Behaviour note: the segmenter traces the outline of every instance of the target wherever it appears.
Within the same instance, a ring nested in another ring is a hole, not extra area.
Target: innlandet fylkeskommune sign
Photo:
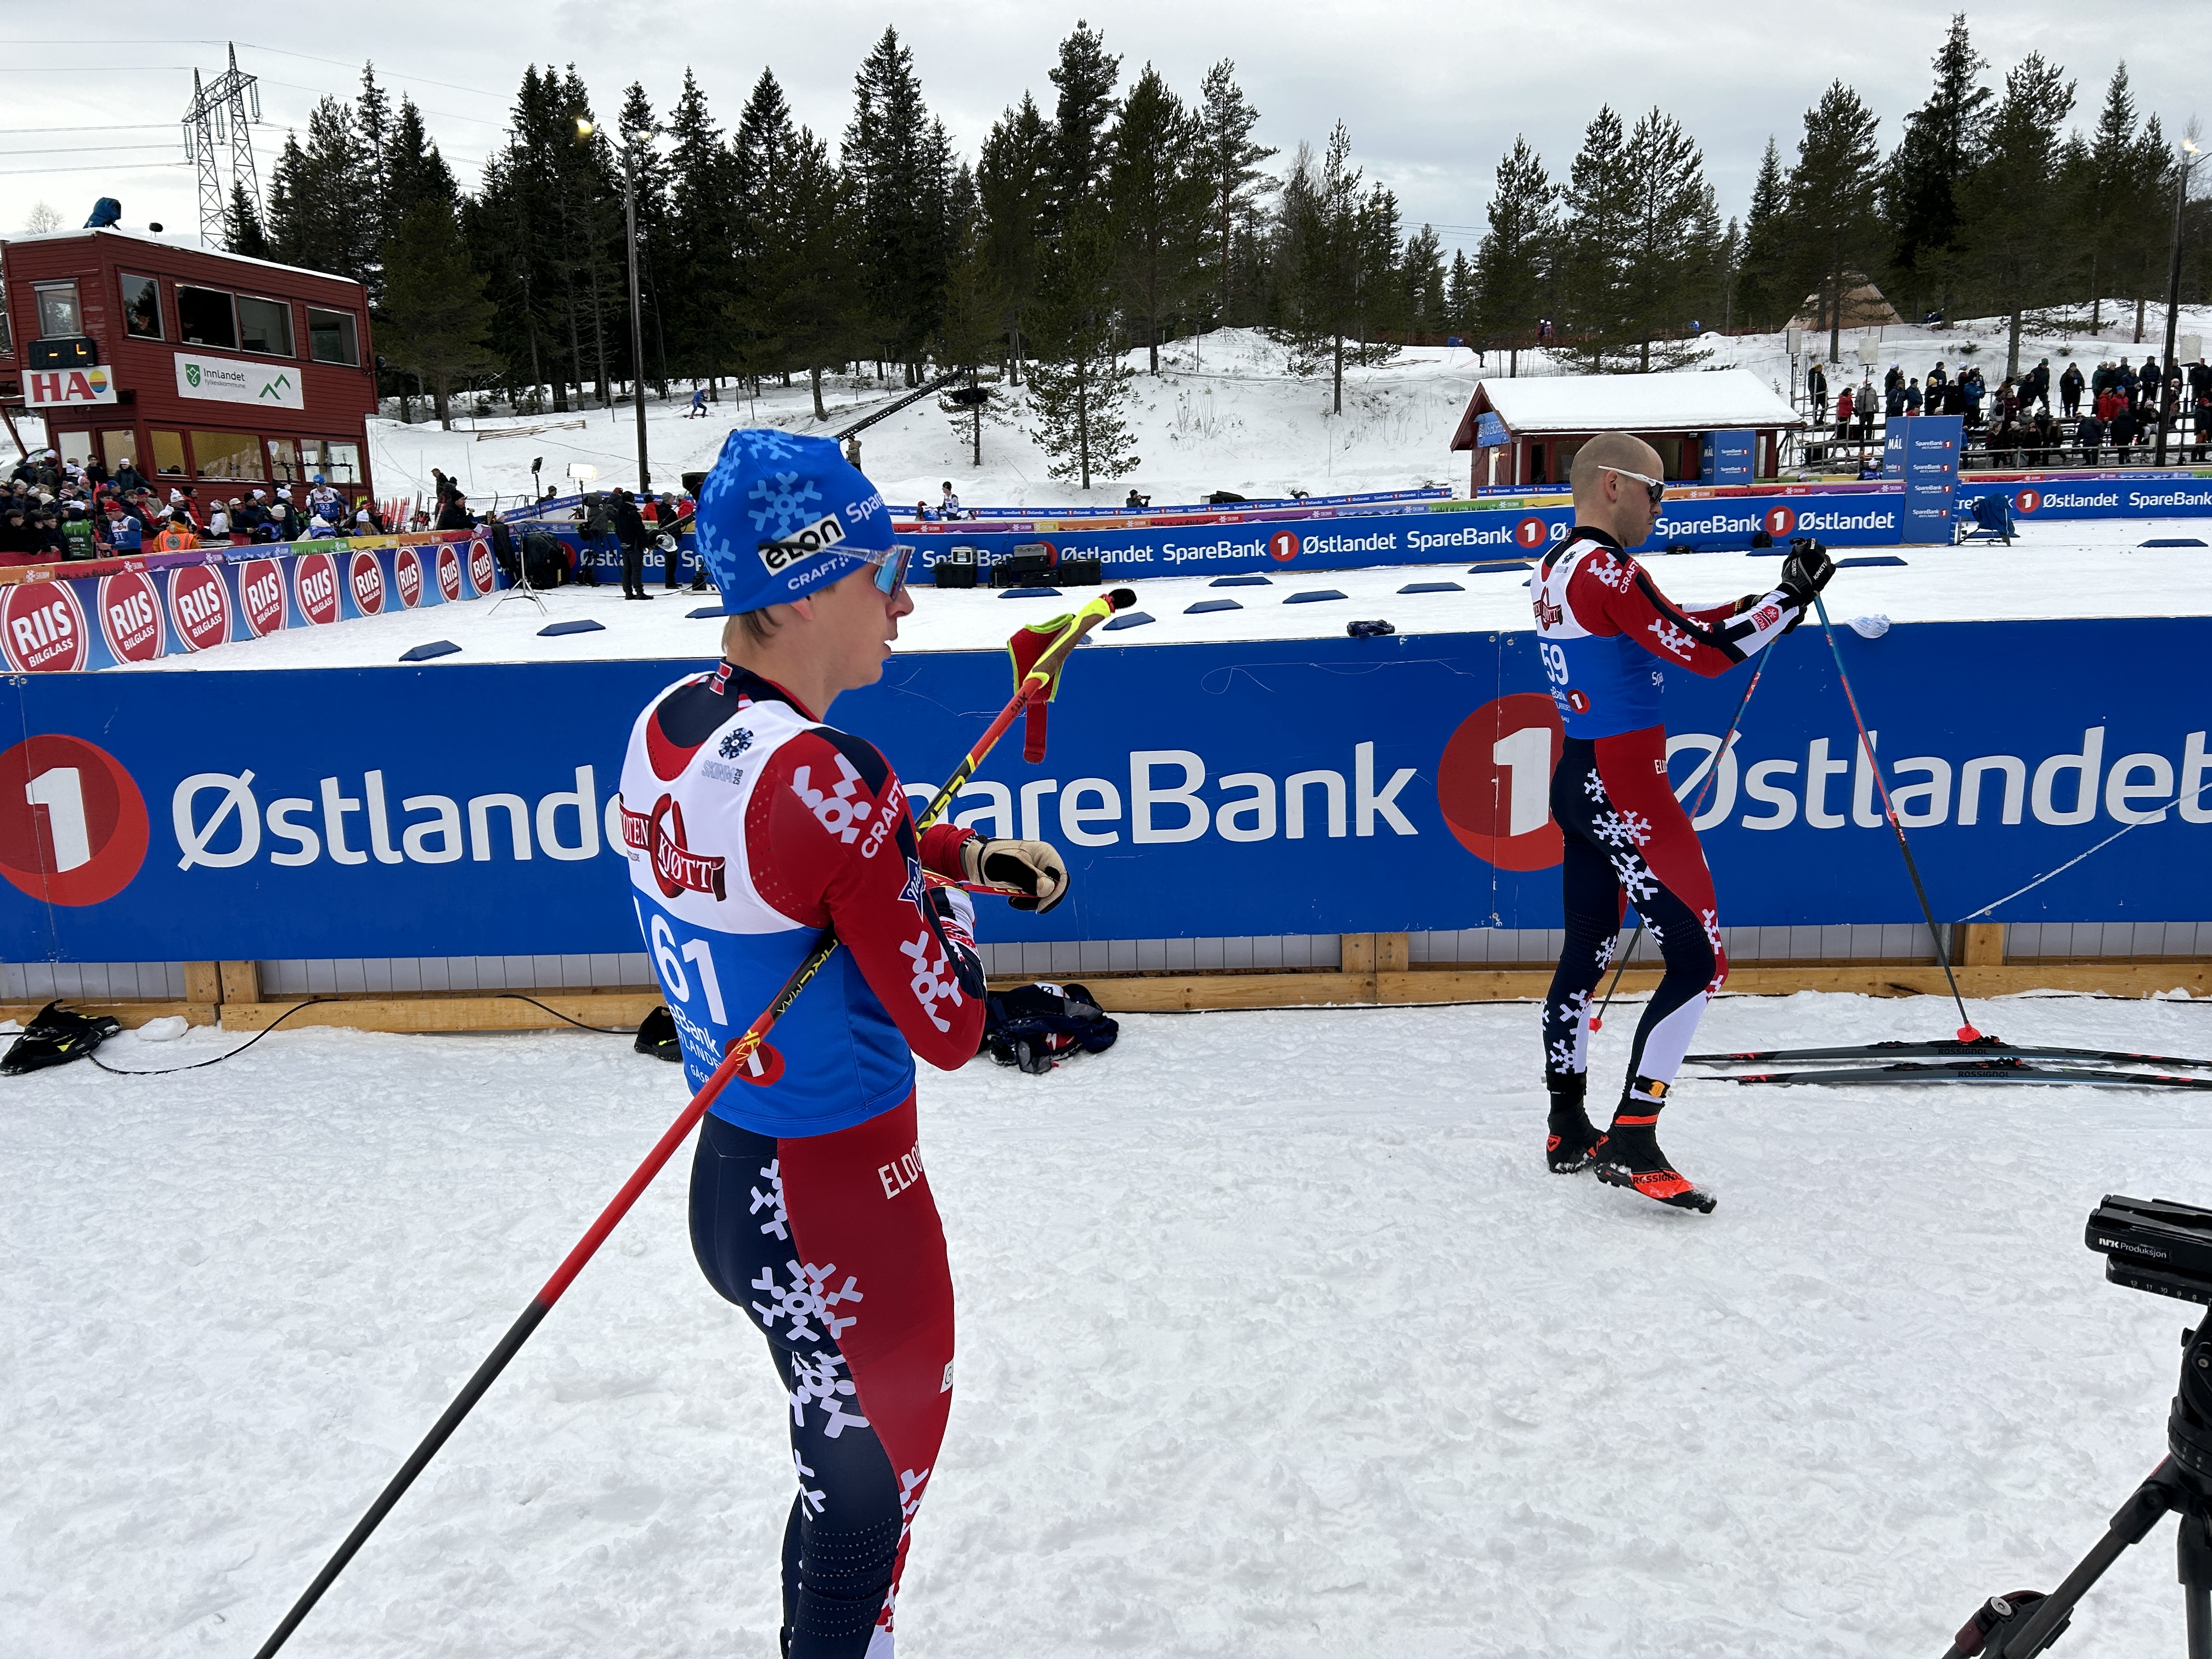
[[[298,367],[291,362],[266,363],[179,353],[175,359],[178,393],[185,397],[303,410],[304,398]]]

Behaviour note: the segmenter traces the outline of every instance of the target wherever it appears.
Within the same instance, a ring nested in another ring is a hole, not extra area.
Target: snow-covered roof
[[[1515,436],[1619,430],[1636,432],[1683,432],[1794,427],[1802,423],[1788,402],[1755,374],[1741,368],[1627,374],[1486,378],[1479,382],[1451,446],[1455,451],[1474,448],[1479,416],[1494,411]]]
[[[109,236],[206,255],[211,258],[282,271],[299,274],[360,288],[358,280],[336,273],[283,264],[279,262],[234,253],[220,247],[209,247],[197,234],[169,232],[150,233],[118,226],[89,227],[40,233],[21,233],[0,237],[0,245],[23,245],[97,236]]]

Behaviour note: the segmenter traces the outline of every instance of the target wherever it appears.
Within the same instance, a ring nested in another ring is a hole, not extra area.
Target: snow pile
[[[2212,1151],[2193,1103],[2118,1091],[1769,1092],[1686,1079],[1664,1144],[1722,1202],[1699,1218],[1542,1170],[1535,1012],[1496,1006],[1127,1018],[1116,1050],[1039,1081],[983,1064],[923,1079],[924,1142],[962,1299],[959,1386],[949,1441],[918,1522],[899,1625],[915,1655],[1829,1655],[1934,1653],[1986,1593],[2057,1581],[2162,1451],[2183,1307],[2104,1285],[2081,1223],[2106,1191],[2212,1200]],[[672,1069],[584,1034],[441,1039],[279,1030],[228,1066],[136,1083],[76,1066],[12,1084],[0,1127],[8,1193],[0,1269],[11,1339],[0,1352],[0,1622],[11,1653],[142,1658],[250,1653],[680,1103]],[[791,1491],[784,1411],[757,1335],[703,1284],[690,1255],[682,1159],[648,1195],[301,1633],[303,1654],[432,1656],[772,1654],[777,1547]],[[1945,1005],[1808,995],[1718,1003],[1704,1035],[1729,1048],[1945,1033]],[[2212,1035],[2193,1006],[2063,1000],[1978,1005],[1975,1022],[2015,1039],[2203,1053]],[[2178,1650],[2181,1618],[2165,1526],[2091,1595],[2066,1641],[2074,1659]],[[237,1038],[200,1030],[165,1046],[118,1037],[102,1058],[147,1067],[214,1054]],[[1599,1078],[1618,1079],[1631,1019],[1597,1039]]]

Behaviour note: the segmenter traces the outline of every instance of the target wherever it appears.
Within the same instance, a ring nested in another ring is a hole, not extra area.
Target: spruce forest
[[[602,405],[641,374],[650,389],[811,380],[819,417],[823,375],[866,365],[897,384],[949,374],[998,390],[945,406],[963,422],[1022,419],[1083,487],[1133,465],[1119,411],[1130,376],[1158,368],[1162,343],[1224,325],[1266,329],[1340,407],[1345,364],[1383,361],[1401,343],[1462,341],[1514,367],[1547,322],[1557,356],[1581,371],[1640,372],[1694,364],[1703,331],[1771,330],[1798,316],[1835,341],[1844,294],[1872,279],[1907,319],[2063,315],[2083,328],[2143,326],[2166,291],[2181,138],[2136,106],[2124,64],[2086,99],[2064,69],[2034,53],[1995,73],[1959,15],[1940,43],[1925,102],[1887,121],[1840,80],[1820,94],[1796,132],[1768,138],[1745,216],[1723,220],[1695,135],[1669,112],[1600,107],[1564,165],[1517,138],[1498,161],[1480,246],[1447,257],[1432,227],[1408,229],[1394,191],[1367,175],[1344,125],[1282,153],[1256,141],[1260,117],[1225,58],[1183,92],[1148,64],[1130,70],[1101,32],[1078,21],[1039,87],[1012,101],[969,159],[931,113],[912,52],[888,28],[856,71],[850,121],[834,139],[798,125],[773,71],[763,70],[727,130],[692,72],[665,116],[634,83],[606,123],[574,66],[525,70],[506,137],[474,194],[462,192],[410,97],[392,100],[368,66],[352,102],[326,97],[282,148],[263,222],[234,194],[227,231],[232,250],[357,277],[369,290],[386,394],[447,417],[457,397],[527,413]],[[2191,202],[2184,224],[2183,296],[2200,301],[2212,285],[2212,214]],[[632,362],[625,243],[625,162],[634,175],[644,352]]]

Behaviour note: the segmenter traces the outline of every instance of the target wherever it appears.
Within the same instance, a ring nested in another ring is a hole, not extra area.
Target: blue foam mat
[[[1149,614],[1138,611],[1120,613],[1102,625],[1100,631],[1111,631],[1151,624],[1156,620]]]
[[[538,630],[538,637],[557,636],[604,629],[604,623],[592,618],[576,618],[552,623]]]
[[[1836,568],[1891,566],[1905,568],[1909,561],[1893,555],[1875,555],[1848,557],[1835,560]]]
[[[1233,599],[1221,599],[1200,601],[1187,607],[1183,614],[1194,615],[1243,609],[1242,604]]]
[[[1049,598],[1055,599],[1061,597],[1060,590],[1051,587],[1014,587],[1000,590],[1000,598],[1006,599]]]
[[[1212,587],[1223,587],[1269,586],[1273,585],[1271,579],[1264,575],[1251,574],[1225,576],[1214,579],[1208,585]]]
[[[453,641],[441,640],[414,647],[403,653],[398,659],[402,663],[423,661],[458,653],[461,648]]]
[[[1340,600],[1346,599],[1346,595],[1339,590],[1328,589],[1302,592],[1287,596],[1283,603],[1291,605]]]
[[[1402,587],[1397,591],[1401,595],[1450,592],[1465,592],[1463,586],[1455,581],[1413,583]]]

